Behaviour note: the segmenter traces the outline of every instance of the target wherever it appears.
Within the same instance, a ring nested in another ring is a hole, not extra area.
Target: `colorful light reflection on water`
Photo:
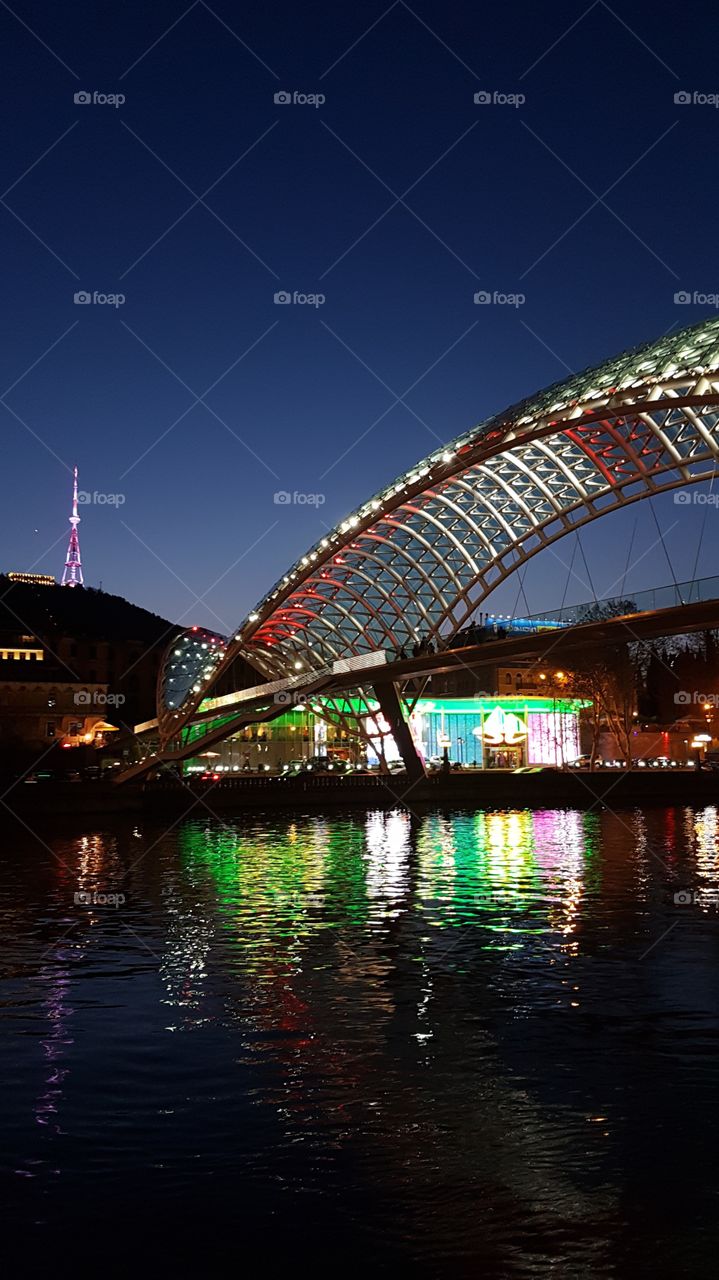
[[[36,841],[24,832],[9,843],[0,875],[0,908],[6,968],[1,1011],[7,1073],[2,1095],[7,1156],[2,1163],[11,1221],[47,1242],[82,1206],[90,1239],[124,1218],[162,1238],[162,1258],[246,1257],[246,1248],[271,1248],[274,1261],[292,1264],[299,1237],[322,1264],[341,1264],[347,1254],[379,1272],[405,1264],[428,1274],[528,1276],[702,1275],[713,1259],[717,1100],[712,1068],[719,1027],[716,969],[719,824],[716,807],[617,814],[560,810],[411,814],[404,812],[187,821],[170,831],[124,824]],[[76,905],[75,894],[124,893],[123,906]],[[677,908],[674,893],[689,886],[692,905]],[[677,1213],[688,1226],[676,1235]]]

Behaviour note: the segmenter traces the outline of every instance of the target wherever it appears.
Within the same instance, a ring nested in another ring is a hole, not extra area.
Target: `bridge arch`
[[[239,626],[216,666],[193,684],[181,706],[157,706],[167,731],[185,724],[211,686],[239,653],[270,679],[325,666],[329,642],[336,657],[359,656],[377,646],[359,618],[366,615],[398,648],[413,638],[450,640],[498,585],[534,555],[568,533],[608,513],[653,495],[713,477],[719,462],[719,317],[637,348],[562,381],[488,419],[425,458],[353,512],[295,563]],[[293,617],[291,628],[280,624],[280,615]],[[172,686],[171,674],[165,674],[163,688]]]

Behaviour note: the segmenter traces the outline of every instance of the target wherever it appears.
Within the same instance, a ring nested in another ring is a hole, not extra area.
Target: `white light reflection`
[[[117,838],[97,833],[92,835],[84,835],[78,840],[77,877],[76,889],[80,893],[110,893],[115,892],[122,887],[124,870],[118,847]],[[88,917],[91,924],[96,924],[99,918],[97,911],[88,911]]]
[[[168,903],[168,917],[160,967],[160,975],[167,991],[167,998],[162,1002],[173,1007],[200,1009],[205,997],[204,984],[207,977],[207,959],[215,932],[212,917],[203,913],[204,905],[200,901],[192,905],[179,901]]]
[[[710,805],[697,813],[694,823],[695,851],[697,869],[699,882],[697,886],[701,904],[716,906],[719,895],[719,812],[716,806]]]
[[[539,811],[533,814],[534,838],[537,865],[550,895],[549,921],[568,941],[561,949],[567,954],[577,954],[579,942],[571,937],[577,930],[584,887],[584,876],[586,852],[586,836],[582,814],[576,811]]]
[[[369,814],[365,825],[366,839],[366,885],[368,897],[397,903],[404,895],[408,886],[408,867],[410,847],[410,823],[408,815],[399,811],[387,813],[379,811]],[[398,914],[399,907],[387,914],[394,915]]]

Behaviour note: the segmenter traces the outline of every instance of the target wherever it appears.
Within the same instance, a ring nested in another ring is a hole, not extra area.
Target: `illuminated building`
[[[0,640],[0,662],[44,662],[44,650],[40,647],[35,647],[33,636],[21,636],[18,641],[9,640],[5,641]]]
[[[359,745],[349,737],[343,728],[326,723],[321,714],[321,699],[312,705],[301,704],[289,707],[285,713],[266,724],[260,723],[250,725],[219,743],[214,750],[205,754],[200,747],[199,754],[185,765],[185,771],[190,774],[208,770],[231,773],[245,771],[275,770],[294,761],[306,761],[315,756],[326,756],[329,761],[357,761],[360,755]],[[201,740],[202,727],[197,730]]]
[[[528,696],[488,697],[463,699],[447,698],[419,699],[408,719],[418,751],[426,761],[442,757],[446,747],[450,760],[481,768],[570,763],[580,755],[579,712],[586,703],[575,699],[554,699]],[[328,762],[346,760],[378,764],[378,751],[348,736],[340,724],[327,723],[329,713],[320,697],[311,704],[295,706],[269,724],[251,725],[222,742],[204,757],[201,753],[185,766],[188,773],[209,771],[228,772],[274,770],[290,762],[326,755]],[[400,759],[399,751],[377,707],[364,723],[365,735],[374,743],[383,737],[387,762]],[[361,714],[360,702],[353,704],[353,714]]]
[[[56,585],[56,579],[51,575],[21,571],[9,571],[6,576],[10,581],[42,586],[51,586]]]
[[[535,764],[559,765],[575,760],[580,755],[579,712],[586,703],[575,699],[551,699],[529,696],[487,697],[477,698],[449,698],[419,699],[409,719],[415,741],[424,760],[443,757],[445,749],[450,760],[480,768],[512,768]],[[384,742],[388,759],[400,758],[392,739],[389,735]],[[371,751],[369,759],[377,759]]]
[[[66,681],[36,680],[31,678],[4,680],[0,671],[0,747],[45,749],[56,742],[64,746],[101,745],[107,734],[115,732],[115,726],[106,724],[108,715],[113,709],[107,706],[107,685],[83,685]]]

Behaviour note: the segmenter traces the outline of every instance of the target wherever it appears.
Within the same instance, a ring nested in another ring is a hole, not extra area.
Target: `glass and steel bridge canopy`
[[[181,706],[165,699],[161,691],[172,686],[173,653],[168,652],[158,691],[160,720],[182,721],[236,654],[242,654],[269,679],[320,669],[333,661],[388,647],[412,646],[417,640],[446,640],[464,625],[490,592],[529,558],[574,529],[634,501],[714,476],[719,458],[719,317],[637,348],[558,383],[488,419],[430,454],[347,516],[292,565],[241,624],[210,672],[202,662]]]

